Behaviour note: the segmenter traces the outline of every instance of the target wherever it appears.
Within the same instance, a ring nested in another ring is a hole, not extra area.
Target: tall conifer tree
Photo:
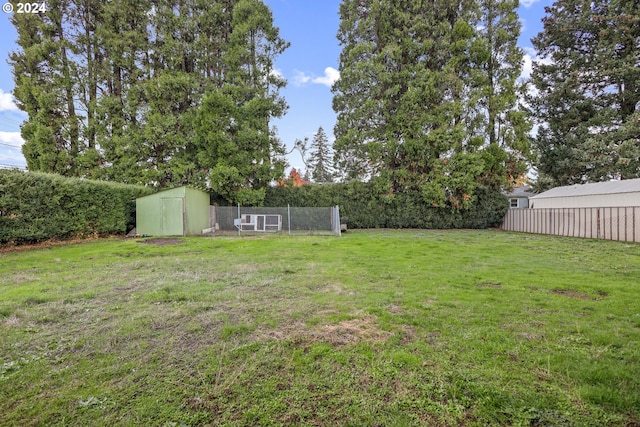
[[[542,179],[547,180],[550,185],[563,185],[620,178],[640,178],[640,66],[640,5],[638,1],[616,0],[601,1],[571,0],[560,0],[546,8],[543,31],[532,40],[541,61],[534,65],[533,82],[537,91],[531,102],[540,125],[535,143],[539,156],[537,166]]]
[[[72,6],[67,0],[54,0],[47,3],[47,13],[14,14],[11,19],[18,31],[18,43],[22,50],[21,54],[14,52],[9,56],[14,70],[16,88],[14,92],[19,107],[29,115],[29,120],[22,126],[22,135],[25,140],[23,151],[29,169],[52,172],[68,175],[76,175],[78,159],[83,150],[80,144],[80,127],[74,95],[78,89],[73,78],[76,73],[76,66],[69,57],[76,53],[77,49],[69,38],[65,25],[69,21],[72,11]]]
[[[522,132],[526,133],[526,124],[516,131],[514,125],[525,119],[517,114],[514,76],[521,69],[522,53],[505,41],[505,32],[514,42],[520,28],[513,21],[516,3],[496,0],[480,3],[470,0],[427,1],[345,0],[340,7],[341,21],[338,38],[343,48],[340,59],[341,78],[334,86],[334,109],[338,114],[335,148],[338,167],[349,178],[373,177],[391,197],[397,192],[418,192],[433,206],[467,207],[479,182],[498,187],[508,182],[510,151],[526,149]],[[507,65],[499,65],[499,61],[507,61]]]
[[[479,0],[477,4],[478,8],[478,20],[475,25],[475,35],[469,49],[469,97],[465,113],[467,117],[466,125],[470,146],[481,150],[484,166],[480,179],[481,183],[495,188],[511,186],[525,173],[530,161],[530,138],[528,134],[531,129],[531,123],[525,110],[520,104],[525,95],[525,85],[519,82],[522,70],[524,52],[516,45],[521,26],[517,12],[518,0]]]
[[[320,126],[313,137],[310,148],[310,156],[308,162],[310,170],[310,178],[317,183],[326,183],[333,182],[332,159],[331,147],[330,147],[328,138],[322,126]]]
[[[242,189],[262,188],[283,175],[282,148],[269,127],[269,119],[283,115],[287,105],[278,93],[285,82],[274,73],[273,60],[289,46],[279,35],[269,10],[261,0],[123,0],[108,2],[93,0],[51,0],[46,14],[16,14],[12,19],[18,31],[18,51],[12,53],[11,58],[16,84],[15,95],[20,107],[30,115],[23,126],[24,152],[30,169],[165,187],[183,183],[215,184],[220,171],[230,167]],[[235,145],[236,156],[214,155],[221,140],[209,138],[210,128],[219,121],[233,124],[238,131],[227,133],[225,144]],[[224,97],[234,105],[234,110],[211,109],[216,97]]]
[[[273,26],[273,19],[270,11],[260,0],[239,0],[233,11],[228,48],[223,56],[224,76],[222,83],[207,92],[202,105],[197,114],[195,124],[195,144],[198,164],[208,171],[208,179],[212,188],[229,200],[246,204],[260,204],[265,195],[265,188],[284,174],[284,147],[269,127],[270,118],[280,117],[285,113],[287,106],[283,98],[279,96],[279,90],[285,83],[274,71],[274,59],[290,45],[280,37],[278,29]]]

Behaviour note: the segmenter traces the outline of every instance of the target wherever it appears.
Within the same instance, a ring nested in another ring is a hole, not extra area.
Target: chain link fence
[[[634,207],[567,208],[515,209],[508,210],[501,227],[504,230],[540,234],[546,234],[564,236],[635,242],[640,242],[640,207]]]
[[[249,235],[272,234],[276,233],[285,234],[341,235],[341,228],[339,207],[253,207],[231,206],[211,206],[211,232],[217,235]]]

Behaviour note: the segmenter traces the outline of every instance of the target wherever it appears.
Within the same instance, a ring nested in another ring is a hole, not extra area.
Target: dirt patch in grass
[[[564,296],[568,298],[580,299],[589,300],[595,300],[596,298],[592,296],[573,289],[555,289],[551,291],[551,292],[555,294]]]
[[[176,238],[155,238],[151,239],[148,239],[139,241],[139,243],[141,243],[159,246],[174,245],[181,244],[183,240]]]

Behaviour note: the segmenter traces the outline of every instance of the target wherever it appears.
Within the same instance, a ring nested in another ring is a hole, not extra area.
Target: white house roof
[[[583,196],[612,194],[640,192],[640,178],[637,179],[633,179],[584,184],[577,184],[568,186],[558,187],[552,189],[529,198],[531,199],[540,199]]]

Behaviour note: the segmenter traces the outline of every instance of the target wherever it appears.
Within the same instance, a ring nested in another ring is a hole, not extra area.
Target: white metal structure
[[[275,232],[282,231],[282,216],[277,214],[243,214],[240,218],[235,220],[234,223],[239,229],[241,231]]]
[[[529,207],[534,209],[547,208],[580,208],[603,207],[623,207],[640,206],[640,179],[631,179],[627,180],[614,181],[557,187],[529,198]]]
[[[210,221],[215,234],[222,235],[232,232],[241,235],[250,235],[254,233],[318,234],[341,235],[339,206],[327,207],[244,207],[239,206],[213,206],[210,211]]]

